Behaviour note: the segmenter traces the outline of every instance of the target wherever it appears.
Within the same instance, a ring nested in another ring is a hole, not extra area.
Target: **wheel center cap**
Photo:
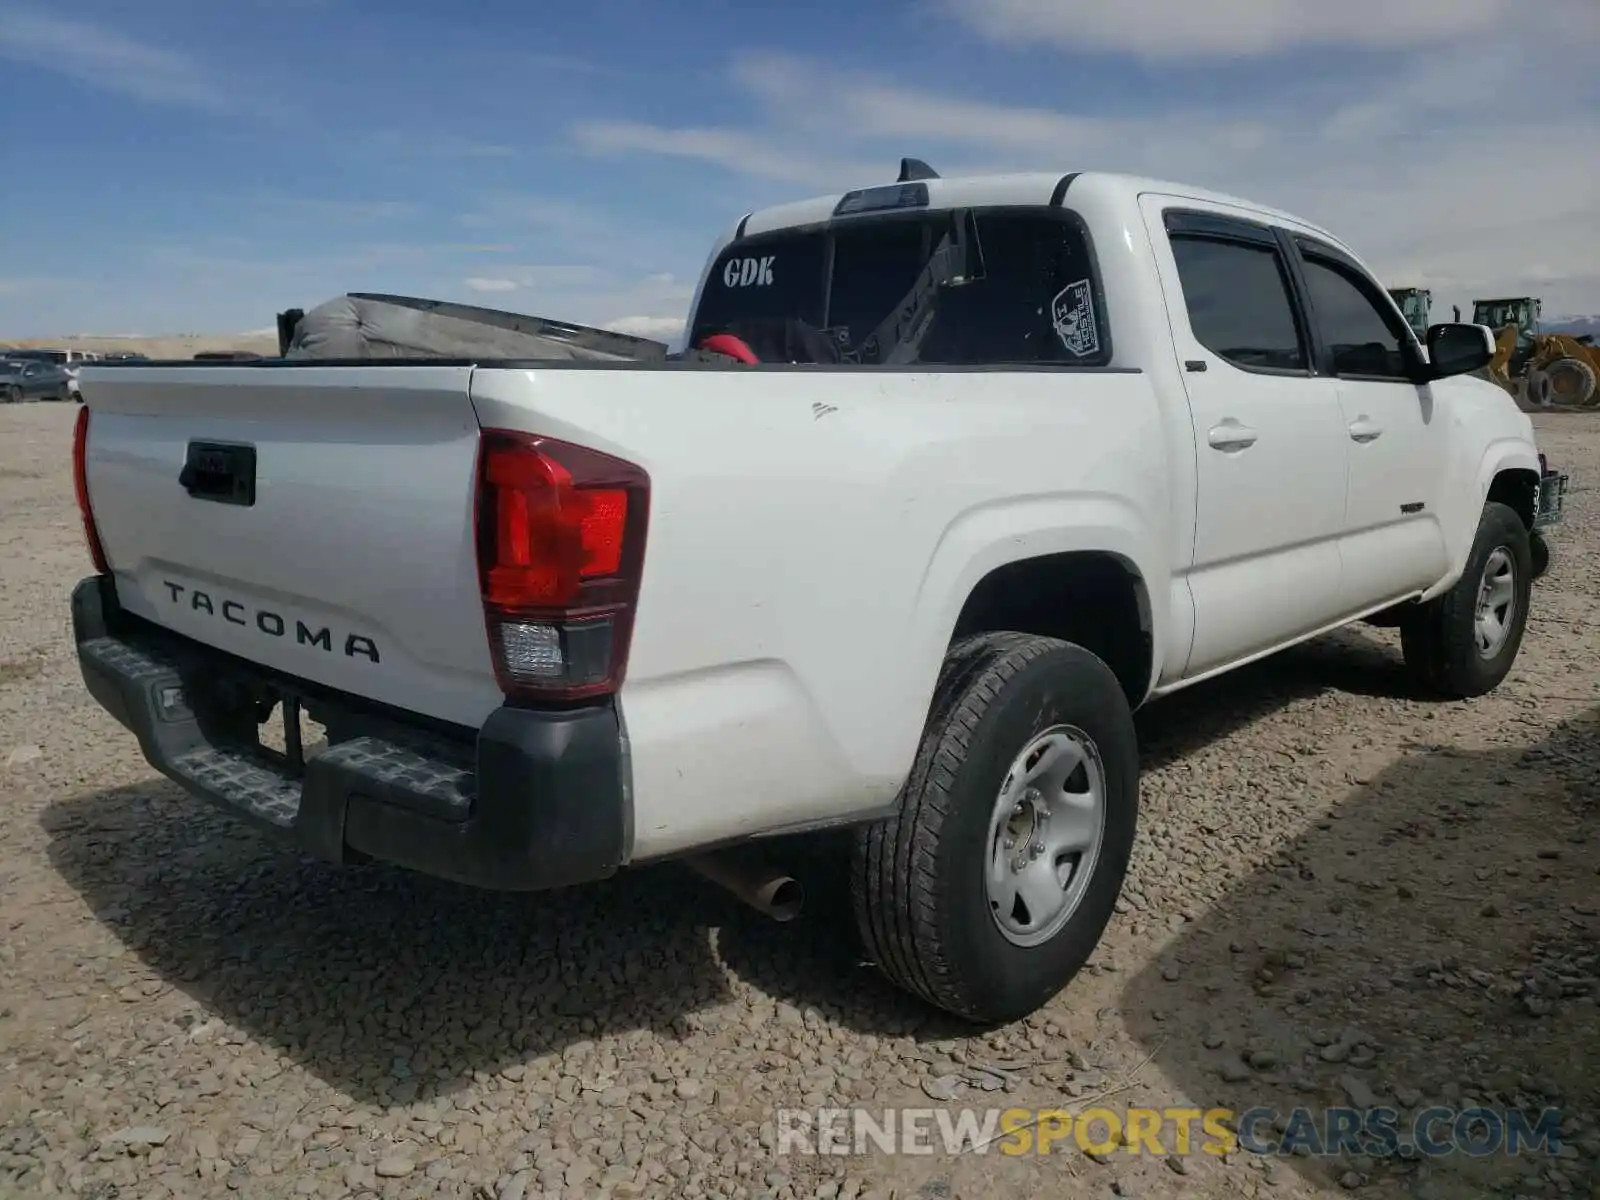
[[[1050,815],[1042,794],[1037,788],[1028,787],[1015,805],[1006,827],[1006,847],[1014,851],[1010,866],[1013,873],[1020,873],[1029,867],[1044,852],[1042,833]]]

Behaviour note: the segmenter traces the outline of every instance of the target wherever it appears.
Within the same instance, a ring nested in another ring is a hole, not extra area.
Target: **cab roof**
[[[1140,194],[1154,192],[1250,210],[1267,219],[1292,223],[1322,236],[1335,244],[1343,244],[1336,236],[1301,217],[1238,196],[1171,181],[1112,172],[1087,171],[1066,173],[1032,172],[944,177],[909,174],[903,163],[900,180],[886,180],[866,187],[894,187],[897,183],[914,182],[927,186],[929,210],[983,206],[1044,206],[1091,199],[1120,206],[1136,204]],[[830,221],[847,192],[813,197],[753,211],[739,223],[733,238]]]

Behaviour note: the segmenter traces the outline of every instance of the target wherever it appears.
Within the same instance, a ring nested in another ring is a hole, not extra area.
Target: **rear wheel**
[[[1136,826],[1139,771],[1137,745],[1128,698],[1106,664],[1079,646],[1049,638],[1013,633],[989,633],[962,640],[947,655],[922,745],[895,816],[858,832],[853,858],[853,897],[862,938],[881,969],[896,985],[960,1017],[985,1024],[1020,1019],[1046,1003],[1082,968],[1101,937],[1124,881]]]
[[[1430,690],[1452,698],[1476,697],[1494,690],[1508,674],[1519,651],[1526,624],[1534,567],[1529,532],[1514,509],[1493,501],[1485,506],[1464,573],[1451,589],[1424,606],[1402,625],[1402,647],[1407,668]]]

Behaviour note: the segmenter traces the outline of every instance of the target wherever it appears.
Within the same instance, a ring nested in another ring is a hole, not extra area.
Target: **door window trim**
[[[1191,338],[1207,352],[1232,369],[1255,375],[1302,379],[1314,378],[1321,373],[1322,356],[1305,299],[1298,261],[1279,227],[1241,217],[1181,207],[1162,208],[1162,218],[1170,252],[1176,238],[1239,245],[1271,251],[1279,268],[1297,335],[1307,365],[1303,368],[1267,367],[1241,364],[1225,357],[1200,341],[1194,330],[1186,297],[1183,301],[1183,313]],[[1173,256],[1181,296],[1183,287],[1182,273]]]
[[[1286,230],[1285,241],[1293,252],[1295,273],[1315,350],[1315,361],[1320,374],[1353,382],[1397,383],[1415,387],[1420,386],[1415,373],[1423,364],[1421,349],[1410,326],[1387,293],[1367,271],[1346,252],[1320,239],[1301,233],[1288,234]],[[1341,372],[1336,369],[1332,347],[1324,340],[1304,272],[1305,264],[1317,259],[1352,278],[1352,284],[1383,314],[1392,334],[1398,326],[1401,352],[1410,370],[1404,374],[1375,374],[1363,372]]]

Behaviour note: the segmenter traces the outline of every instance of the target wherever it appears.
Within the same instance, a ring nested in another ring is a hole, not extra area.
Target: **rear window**
[[[781,322],[818,332],[840,361],[865,365],[892,363],[975,366],[1016,364],[1105,365],[1110,359],[1110,338],[1087,235],[1078,217],[1066,210],[1013,209],[966,209],[940,212],[847,219],[824,226],[753,236],[731,244],[712,265],[692,327],[691,346],[713,333],[742,331]]]

